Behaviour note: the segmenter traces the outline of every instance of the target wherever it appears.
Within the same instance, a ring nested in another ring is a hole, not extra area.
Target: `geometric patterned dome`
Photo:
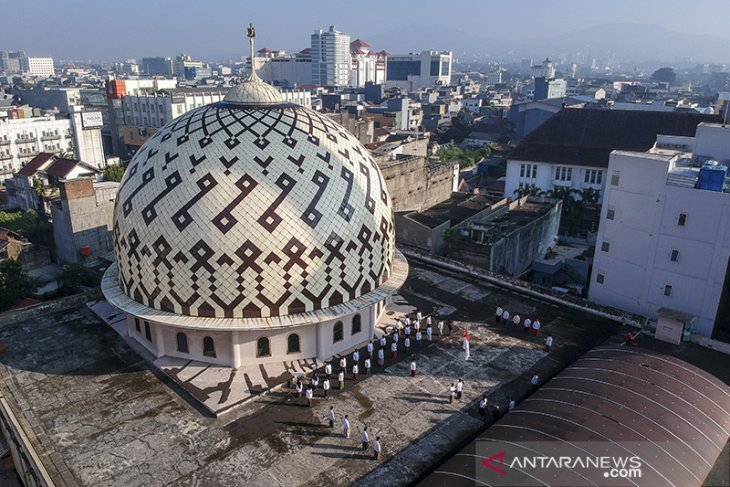
[[[132,300],[155,309],[190,316],[229,318],[249,318],[290,315],[318,310],[353,300],[377,288],[391,276],[395,246],[391,201],[380,171],[368,152],[355,137],[327,117],[297,105],[271,103],[272,91],[249,85],[262,82],[254,78],[233,89],[249,95],[201,107],[181,115],[159,131],[135,154],[121,183],[114,215],[114,241],[121,290]],[[257,91],[269,97],[256,104]]]

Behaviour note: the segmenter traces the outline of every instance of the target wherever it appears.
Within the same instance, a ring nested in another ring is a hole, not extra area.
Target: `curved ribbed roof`
[[[559,451],[572,451],[579,455],[587,453],[585,445],[610,445],[628,456],[639,455],[642,461],[641,478],[623,480],[623,485],[656,485],[686,487],[701,485],[730,437],[730,388],[712,375],[679,359],[632,347],[610,346],[593,349],[560,374],[552,379],[491,427],[475,441],[446,462],[419,484],[428,486],[505,485],[505,478],[517,485],[526,478],[530,485],[553,485],[556,481],[551,470],[509,468],[511,456],[546,454],[535,450],[535,445],[557,445]],[[570,478],[571,485],[608,485],[603,470],[580,471],[568,469],[560,472],[561,479]],[[502,478],[488,477],[495,474],[481,463],[489,457],[491,444],[498,449],[510,444],[503,465],[495,464],[506,471]]]

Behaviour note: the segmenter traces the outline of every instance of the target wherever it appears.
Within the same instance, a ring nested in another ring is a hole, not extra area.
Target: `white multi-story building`
[[[0,113],[0,180],[10,177],[40,152],[59,154],[72,152],[74,158],[98,168],[104,168],[105,162],[101,134],[102,121],[100,112],[90,112],[74,111],[69,118],[58,118],[51,116],[12,119],[7,117],[7,112]]]
[[[295,54],[287,54],[282,51],[268,53],[259,51],[259,55],[255,57],[255,63],[257,67],[257,73],[264,81],[282,86],[290,87],[307,85],[312,84],[312,64],[311,49],[307,48]]]
[[[387,64],[386,86],[402,88],[412,91],[421,88],[427,88],[439,85],[447,85],[451,84],[452,60],[452,52],[423,51],[419,54],[395,55],[388,55]]]
[[[334,26],[330,26],[328,31],[317,30],[311,35],[311,56],[312,84],[319,86],[338,87],[348,86],[350,79],[351,62],[350,47],[350,36],[336,30]]]
[[[615,151],[611,154],[589,294],[592,301],[660,320],[681,317],[684,323],[694,321],[693,332],[710,337],[718,320],[727,314],[730,246],[730,199],[725,182],[726,170],[722,164],[730,162],[730,128],[718,124],[700,123],[694,137],[658,136],[655,147],[647,152]]]
[[[357,87],[364,87],[367,82],[378,84],[384,83],[386,78],[387,54],[385,51],[375,52],[371,50],[369,45],[360,39],[357,39],[350,44],[352,64],[350,76],[350,86]]]
[[[52,58],[28,57],[21,60],[21,66],[24,73],[39,77],[47,77],[54,76],[55,72]]]

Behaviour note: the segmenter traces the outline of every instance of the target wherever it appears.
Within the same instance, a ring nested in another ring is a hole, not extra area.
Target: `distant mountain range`
[[[536,61],[547,56],[556,57],[564,53],[571,62],[579,51],[584,56],[604,58],[613,55],[617,61],[628,62],[660,61],[667,62],[711,62],[718,63],[730,61],[730,39],[708,35],[679,33],[660,26],[630,23],[596,25],[569,33],[537,38],[513,39],[490,38],[487,26],[482,32],[464,32],[457,29],[440,26],[409,25],[377,35],[361,36],[376,50],[385,49],[391,53],[419,52],[425,49],[452,50],[457,57],[470,58],[488,57],[495,60],[506,60],[530,57]],[[515,27],[520,28],[517,20]]]

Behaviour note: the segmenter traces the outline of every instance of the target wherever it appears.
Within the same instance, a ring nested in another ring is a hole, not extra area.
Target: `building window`
[[[679,226],[685,226],[687,217],[686,213],[680,213],[678,217],[677,224]]]
[[[352,333],[350,334],[354,335],[361,332],[361,316],[358,314],[353,317],[352,322]]]
[[[298,353],[301,351],[300,346],[300,339],[299,335],[294,333],[289,335],[287,339],[287,353]]]
[[[611,185],[614,186],[618,186],[619,184],[620,177],[618,173],[614,172],[611,177]]]
[[[183,353],[189,353],[188,343],[186,334],[181,332],[178,332],[176,336],[177,342],[177,351]]]
[[[537,175],[537,164],[520,164],[520,179],[529,179],[534,180]]]
[[[599,284],[603,284],[605,279],[605,278],[604,274],[598,273],[596,277],[596,282]]]
[[[613,209],[607,209],[606,218],[609,220],[614,220],[615,214],[615,210]]]
[[[664,290],[664,295],[667,296],[671,296],[672,292],[672,286],[670,285],[665,285]]]
[[[140,320],[137,318],[134,319],[135,323],[135,328],[137,332],[137,333],[141,333]]]
[[[209,357],[215,358],[216,354],[214,342],[212,338],[206,335],[203,340],[203,355]]]
[[[343,324],[340,320],[334,325],[333,332],[333,343],[335,343],[343,340],[344,339],[343,328]]]
[[[145,336],[148,341],[152,342],[151,331],[149,324],[146,320],[144,323],[145,332]]]
[[[270,345],[269,337],[262,337],[257,340],[257,357],[266,357],[271,356]]]
[[[584,176],[584,182],[590,184],[596,184],[600,185],[602,181],[602,171],[598,170],[586,170]]]
[[[562,181],[570,182],[572,179],[572,168],[563,166],[556,166],[555,171],[555,180]]]
[[[670,260],[673,262],[678,262],[678,259],[679,251],[675,249],[671,251]]]
[[[604,241],[601,245],[601,250],[604,252],[608,252],[609,250],[610,245],[609,243]]]

